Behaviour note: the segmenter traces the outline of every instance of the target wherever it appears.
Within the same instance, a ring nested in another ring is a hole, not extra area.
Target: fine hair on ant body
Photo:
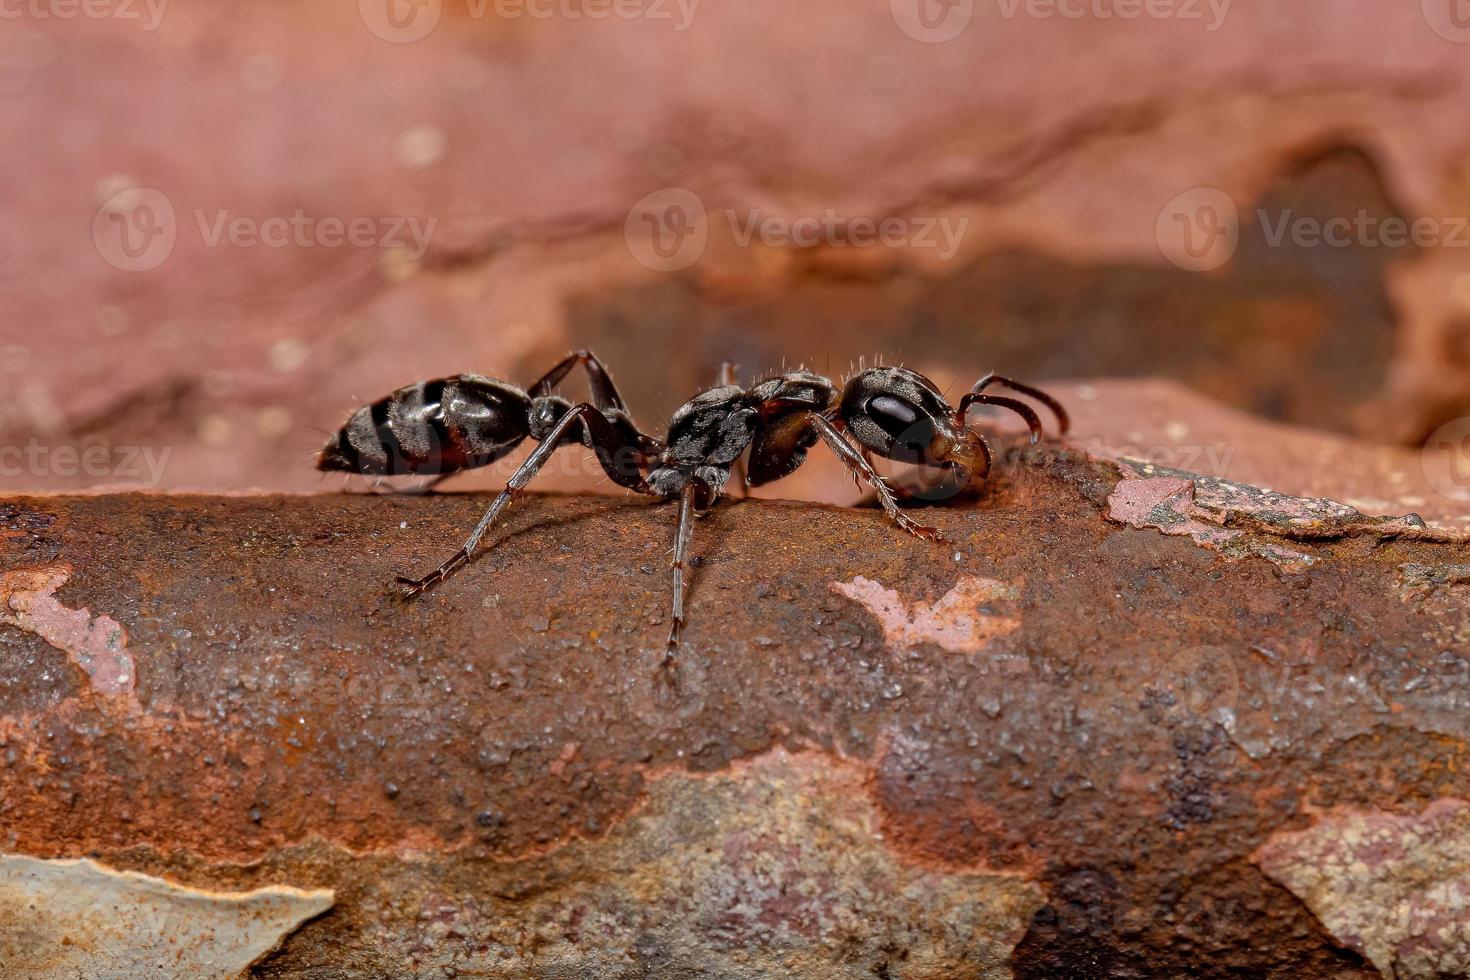
[[[452,576],[469,561],[503,510],[524,490],[557,447],[576,444],[590,447],[613,482],[636,492],[678,502],[673,554],[673,615],[663,665],[673,663],[685,623],[685,579],[695,514],[714,506],[743,457],[746,461],[744,483],[754,488],[793,473],[819,441],[825,443],[856,480],[867,485],[890,518],[905,531],[930,541],[942,540],[939,529],[917,523],[900,509],[901,500],[936,496],[894,488],[871,466],[870,455],[938,470],[937,495],[944,499],[983,488],[995,458],[988,440],[965,421],[972,407],[986,405],[1008,409],[1024,419],[1033,445],[1045,434],[1039,414],[1025,401],[988,392],[993,385],[1038,400],[1055,415],[1060,434],[1070,425],[1064,406],[1042,390],[989,373],[952,407],[932,381],[907,368],[887,366],[858,371],[840,389],[832,380],[802,369],[767,378],[747,388],[736,384],[732,365],[725,365],[720,384],[693,397],[675,412],[661,441],[636,427],[604,366],[587,350],[568,355],[528,389],[471,374],[410,385],[356,411],[319,454],[317,468],[370,475],[430,474],[440,478],[494,462],[529,437],[539,443],[498,494],[459,551],[419,579],[398,578],[412,598]],[[574,405],[553,392],[563,379],[579,364],[588,376],[591,399]]]

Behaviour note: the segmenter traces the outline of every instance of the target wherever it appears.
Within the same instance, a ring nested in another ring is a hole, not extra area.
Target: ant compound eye
[[[888,395],[878,395],[869,400],[865,407],[865,412],[872,421],[900,446],[920,450],[928,446],[933,436],[933,422],[920,409],[901,399]]]
[[[899,438],[919,420],[919,413],[914,407],[897,398],[886,395],[880,395],[869,400],[865,407],[866,414],[885,432],[892,438]]]

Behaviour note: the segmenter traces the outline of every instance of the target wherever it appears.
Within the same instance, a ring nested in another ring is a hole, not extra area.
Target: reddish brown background
[[[1040,379],[1165,376],[1256,415],[1413,446],[1470,403],[1470,249],[1269,248],[1253,214],[1436,216],[1470,214],[1466,142],[1470,46],[1440,36],[1420,3],[1233,2],[1216,31],[1203,20],[1037,17],[985,0],[957,39],[927,44],[905,35],[885,2],[703,0],[682,32],[672,20],[509,16],[448,0],[432,33],[415,43],[388,43],[369,30],[357,3],[168,4],[153,31],[142,6],[137,20],[21,16],[2,33],[4,160],[0,357],[5,442],[169,448],[163,488],[336,489],[310,469],[310,452],[353,406],[415,379],[467,370],[527,381],[569,346],[602,352],[650,428],[732,357],[749,373],[799,360],[839,373],[860,356],[884,355],[957,383],[993,367]],[[738,247],[727,232],[723,208],[783,215],[939,216],[970,221],[958,255],[942,262],[932,250]],[[437,224],[421,262],[384,248],[209,247],[194,212],[265,218],[301,211],[315,217],[414,217]],[[1185,272],[1164,259],[1155,226],[1171,199],[1202,186],[1227,190],[1244,215],[1239,252],[1218,272]],[[630,207],[666,186],[693,190],[711,213],[709,248],[690,269],[660,273],[638,264],[623,233]],[[176,209],[177,246],[157,269],[127,273],[108,264],[91,233],[99,205],[130,186],[159,189]],[[1078,412],[1082,439],[1168,447],[1181,441],[1132,389]],[[41,470],[4,478],[7,491],[136,483]],[[838,497],[822,468],[782,492]],[[549,485],[582,482],[569,462]],[[1255,447],[1232,443],[1236,470]]]

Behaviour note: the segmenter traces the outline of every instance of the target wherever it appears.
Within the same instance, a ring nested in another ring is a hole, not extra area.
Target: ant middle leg
[[[822,439],[844,464],[855,479],[867,483],[877,497],[878,502],[893,521],[903,529],[916,536],[929,541],[942,541],[942,534],[938,528],[919,524],[901,510],[896,496],[883,478],[832,422],[823,415],[813,413],[809,418],[813,427]]]
[[[524,490],[547,460],[561,446],[568,431],[580,420],[592,435],[596,455],[611,478],[625,487],[644,493],[652,492],[641,475],[617,464],[620,460],[629,458],[634,449],[624,444],[600,410],[587,402],[576,406],[564,416],[511,477],[503,491],[497,495],[471,534],[456,553],[426,576],[416,579],[399,576],[397,582],[407,587],[407,598],[415,597],[450,577],[469,562],[486,534],[506,507]]]

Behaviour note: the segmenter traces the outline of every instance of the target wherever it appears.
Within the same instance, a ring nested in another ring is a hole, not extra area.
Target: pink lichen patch
[[[1243,532],[1224,528],[1199,520],[1195,515],[1195,486],[1192,480],[1172,475],[1142,478],[1128,478],[1120,481],[1109,498],[1109,518],[1139,528],[1156,528],[1168,535],[1188,535],[1199,545],[1216,546],[1241,536]]]
[[[1238,486],[1213,478],[1172,475],[1129,475],[1129,469],[1109,497],[1109,519],[1138,528],[1154,528],[1165,534],[1190,537],[1196,544],[1234,558],[1261,557],[1290,572],[1315,564],[1317,557],[1270,540],[1262,534],[1312,538],[1342,535],[1368,525],[1390,527],[1386,519],[1368,519],[1344,505],[1328,501],[1296,498]],[[1252,532],[1228,524],[1244,524]]]
[[[859,575],[850,582],[833,582],[831,589],[865,606],[878,621],[890,646],[905,649],[928,641],[952,652],[978,651],[991,641],[1014,632],[1021,626],[1020,617],[997,611],[996,606],[1013,605],[1020,594],[1015,587],[994,579],[964,575],[943,597],[932,603],[908,603],[898,593]]]
[[[55,592],[68,581],[72,570],[65,565],[21,569],[0,573],[0,625],[10,625],[36,635],[66,654],[88,677],[94,691],[105,696],[131,696],[135,690],[136,674],[134,661],[127,649],[127,634],[122,626],[106,615],[93,616],[88,609],[71,609],[55,599]]]
[[[1156,528],[1168,534],[1189,535],[1202,545],[1231,553],[1234,558],[1255,555],[1279,562],[1278,556],[1262,545],[1260,534],[1299,541],[1332,540],[1360,533],[1428,541],[1465,541],[1464,533],[1431,528],[1416,513],[1393,517],[1367,516],[1347,504],[1323,498],[1297,497],[1216,477],[1164,469],[1137,460],[1118,458],[1112,460],[1123,478],[1109,497],[1109,518],[1135,526]],[[1315,558],[1288,550],[1286,563],[1311,563]]]
[[[1375,811],[1343,811],[1330,814],[1305,831],[1275,833],[1252,858],[1270,876],[1302,900],[1338,940],[1368,958],[1383,975],[1398,980],[1421,980],[1470,974],[1470,803],[1452,797],[1435,801],[1417,816]]]

